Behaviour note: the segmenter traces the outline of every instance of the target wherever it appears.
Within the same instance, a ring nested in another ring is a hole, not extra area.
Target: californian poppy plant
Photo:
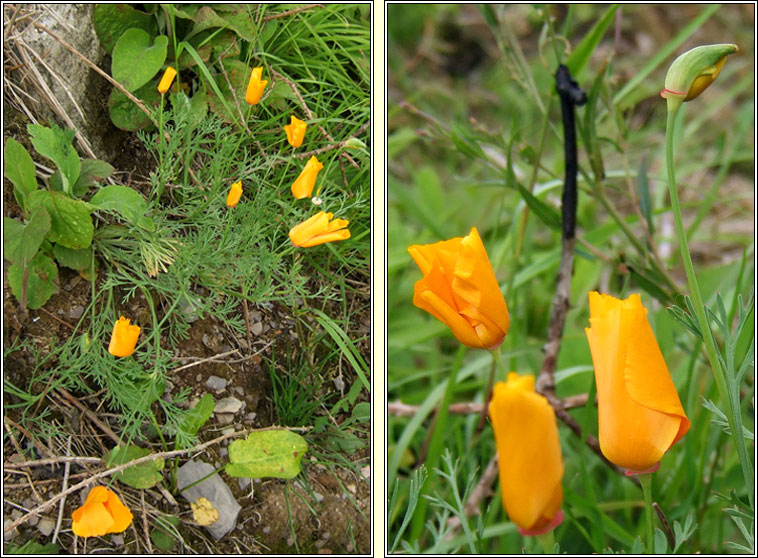
[[[169,89],[174,79],[177,74],[177,72],[173,67],[169,66],[165,71],[160,82],[159,81],[158,90],[162,95],[166,93]]]
[[[241,180],[232,184],[228,193],[226,201],[226,205],[231,208],[236,207],[241,198],[242,193],[243,193]]]
[[[269,81],[261,79],[263,67],[255,67],[252,71],[246,92],[246,102],[250,105],[254,105],[258,103],[261,98],[266,85]]]
[[[512,371],[505,382],[499,382],[495,384],[489,410],[497,448],[500,484],[503,504],[511,521],[517,524],[522,535],[540,535],[555,528],[564,519],[561,507],[563,499],[561,482],[564,470],[555,413],[545,397],[535,392],[535,378],[531,375],[520,376]]]
[[[344,240],[350,238],[350,231],[346,228],[349,224],[349,221],[344,219],[336,219],[332,220],[333,214],[322,211],[292,228],[289,233],[289,238],[294,245],[301,247],[310,247],[329,242]]]
[[[75,534],[81,537],[88,537],[101,536],[112,533],[119,533],[125,531],[132,522],[133,516],[129,509],[124,505],[115,493],[103,486],[96,486],[90,491],[84,504],[72,513],[73,524],[72,529]]]
[[[509,328],[509,316],[507,307],[477,229],[473,227],[469,235],[431,244],[409,246],[408,251],[424,275],[423,279],[415,282],[413,304],[428,312],[448,326],[459,340],[468,347],[490,349],[496,348],[503,340]]]
[[[597,389],[599,424],[599,441],[602,452],[610,461],[633,472],[647,472],[655,469],[665,452],[689,430],[690,422],[685,413],[663,357],[646,316],[647,310],[642,306],[640,297],[637,293],[622,301],[609,295],[589,292],[590,327],[585,330],[588,338],[594,366]]]
[[[323,164],[319,162],[316,156],[311,156],[298,177],[293,183],[291,187],[292,193],[296,199],[302,199],[311,196],[319,171],[323,168]]]
[[[306,122],[299,119],[293,115],[291,118],[291,124],[283,126],[285,131],[288,143],[294,148],[300,147],[302,145],[307,126]]]
[[[130,319],[121,316],[114,326],[108,350],[110,354],[119,357],[125,357],[131,355],[134,351],[141,329],[139,326],[130,324]]]

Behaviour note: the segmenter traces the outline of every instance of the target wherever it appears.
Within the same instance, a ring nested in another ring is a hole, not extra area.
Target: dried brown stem
[[[121,440],[111,429],[111,428],[99,419],[96,414],[91,411],[81,403],[71,394],[65,389],[65,388],[59,387],[58,392],[70,403],[76,407],[86,415],[97,427],[117,444],[121,444]]]
[[[313,4],[311,5],[303,6],[290,10],[281,13],[263,17],[261,21],[265,22],[276,19],[290,16],[300,12],[316,8],[322,8],[325,6],[322,4]]]

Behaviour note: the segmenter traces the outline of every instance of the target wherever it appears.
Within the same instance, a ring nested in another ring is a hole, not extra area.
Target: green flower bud
[[[684,53],[674,60],[669,69],[665,79],[665,86],[660,95],[667,100],[667,107],[669,111],[677,111],[683,102],[694,99],[712,83],[718,76],[725,62],[727,55],[734,53],[739,49],[735,44],[717,44],[696,47]]]

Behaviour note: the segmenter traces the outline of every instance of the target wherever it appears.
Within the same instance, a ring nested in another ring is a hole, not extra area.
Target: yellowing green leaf
[[[269,430],[253,432],[244,440],[238,440],[231,443],[228,450],[229,462],[225,468],[228,475],[235,477],[247,477],[251,478],[272,477],[288,479],[296,476],[301,470],[300,465],[303,455],[308,450],[308,444],[302,436],[287,430]]]

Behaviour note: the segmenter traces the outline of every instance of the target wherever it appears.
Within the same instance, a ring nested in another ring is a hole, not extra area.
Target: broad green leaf
[[[616,12],[619,6],[616,4],[612,4],[579,43],[569,58],[566,64],[574,78],[576,79],[584,68],[606,31],[613,21]]]
[[[157,22],[153,16],[136,10],[127,4],[98,4],[95,8],[93,14],[93,24],[97,35],[102,45],[108,54],[112,54],[115,46],[120,37],[130,28],[139,28],[151,35],[157,34]]]
[[[150,35],[142,29],[133,28],[126,31],[118,40],[113,50],[112,71],[113,78],[122,84],[130,92],[135,91],[149,82],[160,70],[166,60],[168,37],[163,35],[157,36],[153,42]]]
[[[4,155],[5,163],[5,175],[11,182],[14,186],[14,195],[18,204],[26,213],[26,199],[27,195],[38,188],[36,179],[34,163],[29,153],[21,144],[11,137],[9,137],[5,145]]]
[[[150,536],[153,543],[161,550],[165,552],[171,551],[175,545],[177,541],[176,535],[177,529],[181,522],[179,518],[175,516],[158,516],[155,521],[155,527],[152,531]]]
[[[40,251],[28,264],[27,288],[26,292],[28,308],[33,310],[42,307],[49,299],[56,290],[58,277],[58,270],[53,260]],[[13,294],[20,302],[22,299],[24,266],[19,264],[12,264],[8,270],[8,280]]]
[[[201,8],[194,17],[196,23],[192,32],[196,32],[212,28],[229,28],[235,31],[243,40],[253,43],[256,35],[255,24],[244,4],[238,4],[235,11],[218,14],[213,8],[206,6]]]
[[[199,430],[209,419],[214,410],[215,404],[213,396],[207,392],[198,402],[195,407],[189,410],[182,425],[182,430],[187,433],[194,436]]]
[[[160,472],[164,466],[164,458],[158,458],[152,461],[148,461],[134,465],[114,474],[113,477],[127,485],[139,489],[144,489],[153,487],[162,480],[162,475]],[[105,455],[103,459],[106,465],[110,467],[115,465],[119,465],[152,454],[151,450],[132,445],[126,446],[117,446]]]
[[[151,118],[144,112],[130,99],[119,90],[115,88],[111,92],[108,102],[108,109],[111,120],[116,127],[126,131],[134,131],[148,127],[152,124]],[[147,105],[148,109],[157,107],[160,102],[160,95],[156,87],[151,81],[132,94]]]
[[[13,263],[17,263],[23,265],[31,260],[38,251],[46,235],[51,227],[51,218],[45,207],[37,207],[31,213],[29,220],[24,224],[10,218],[4,218],[3,237],[4,257]]]
[[[114,172],[114,167],[104,161],[97,159],[87,158],[82,160],[80,175],[73,188],[73,195],[79,197],[83,195],[96,183],[96,179],[101,179],[106,178]]]
[[[72,143],[76,130],[63,130],[54,125],[50,128],[34,124],[28,124],[27,129],[31,137],[31,141],[37,152],[53,161],[61,172],[63,190],[69,194],[72,187],[76,182],[79,176],[81,167],[81,161]]]
[[[29,205],[32,209],[41,206],[46,207],[51,219],[51,227],[47,237],[50,242],[56,242],[70,248],[80,249],[89,247],[94,233],[94,226],[90,215],[91,209],[90,205],[82,201],[72,199],[60,193],[42,190],[37,190],[29,195]]]
[[[133,224],[142,226],[147,218],[146,215],[148,208],[147,204],[143,197],[135,190],[122,185],[114,184],[102,188],[91,198],[90,203],[98,209],[110,210],[118,213],[127,221]]]
[[[253,432],[244,440],[237,440],[231,443],[228,450],[229,463],[225,467],[226,473],[233,477],[246,477],[253,478],[272,477],[288,479],[296,476],[301,470],[300,462],[309,445],[302,436],[287,430],[268,430]]]
[[[53,255],[60,265],[76,270],[83,270],[89,268],[91,261],[91,248],[83,249],[74,249],[63,246],[60,244],[56,244],[53,248]]]

